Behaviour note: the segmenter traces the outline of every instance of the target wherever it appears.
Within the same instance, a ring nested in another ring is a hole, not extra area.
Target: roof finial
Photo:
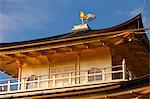
[[[85,15],[85,14],[82,10],[80,13],[80,18],[82,22],[83,25],[84,23],[84,21],[91,21],[95,18],[95,14],[89,14]]]
[[[82,24],[76,25],[72,28],[71,32],[76,32],[83,31],[90,30],[90,26],[89,28],[88,24],[85,24],[85,21],[91,21],[95,18],[95,14],[89,14],[85,15],[85,14],[82,10],[80,13],[80,17]]]

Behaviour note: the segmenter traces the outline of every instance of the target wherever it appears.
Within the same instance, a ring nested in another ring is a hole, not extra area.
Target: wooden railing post
[[[84,72],[86,73],[85,76],[85,83],[89,82],[88,81],[88,72]]]
[[[103,67],[102,72],[102,81],[105,81],[105,69]]]
[[[20,84],[21,80],[21,74],[22,68],[20,64],[20,63],[19,61],[18,73],[18,86],[17,90],[21,90],[20,89],[21,84],[20,86],[21,82]]]
[[[69,75],[69,85],[71,85],[71,80],[72,82],[71,78],[72,80],[71,76],[71,72]]]
[[[126,78],[126,70],[125,63],[125,59],[123,59],[122,64],[123,76],[123,80],[127,79]]]
[[[9,93],[10,89],[10,84],[11,80],[8,80],[7,90]]]
[[[55,86],[56,81],[55,76],[54,74],[53,77],[53,84],[51,85]]]
[[[38,75],[37,84],[37,88],[40,88],[40,77]]]
[[[21,84],[21,90],[26,90],[26,87],[24,81],[25,83],[25,79],[24,77],[21,81],[22,86]]]
[[[17,89],[19,92],[20,88],[20,83],[21,79],[19,77],[18,79],[18,87]]]

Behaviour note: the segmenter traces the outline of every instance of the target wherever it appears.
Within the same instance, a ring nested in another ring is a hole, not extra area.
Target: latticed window
[[[88,81],[93,81],[102,80],[102,76],[103,75],[100,74],[96,75],[88,76]],[[91,68],[88,72],[88,74],[93,74],[102,73],[101,69],[97,68]]]
[[[27,89],[30,89],[37,88],[37,82],[30,82],[32,83],[27,83]],[[32,75],[26,80],[29,81],[34,81],[38,79],[38,76],[36,75]]]
[[[56,76],[54,77],[58,79],[55,81],[55,86],[67,86],[69,83],[69,73],[67,72],[74,72],[75,70],[75,65],[73,66],[68,65],[64,66],[58,66],[60,65],[56,66],[51,66],[50,70],[51,72],[51,74],[56,74],[53,76]],[[71,83],[75,83],[75,78],[72,78],[71,81]],[[74,76],[75,74],[76,73],[71,73],[71,76]],[[52,81],[50,86],[52,86],[53,82],[52,84]],[[67,79],[62,79],[65,78]],[[53,78],[52,76],[51,78]]]

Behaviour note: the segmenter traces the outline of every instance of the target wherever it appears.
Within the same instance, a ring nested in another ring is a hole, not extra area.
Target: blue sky
[[[78,24],[82,23],[81,22],[79,18],[79,13],[82,9],[86,13],[92,13],[96,14],[96,19],[93,21],[88,23],[92,29],[98,29],[110,27],[121,23],[135,16],[141,12],[143,16],[143,20],[145,27],[150,27],[150,24],[147,22],[150,21],[150,15],[148,15],[150,12],[149,8],[150,4],[150,0],[0,0],[0,43],[5,42],[12,42],[28,40],[40,38],[47,37],[60,34],[69,32],[73,26],[73,25]]]

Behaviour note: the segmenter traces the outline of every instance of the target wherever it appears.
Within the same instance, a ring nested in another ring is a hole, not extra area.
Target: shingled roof
[[[44,38],[33,40],[19,42],[5,43],[0,43],[0,48],[10,47],[13,46],[17,46],[29,44],[35,44],[35,45],[40,42],[43,42],[52,41],[64,39],[77,37],[89,35],[96,34],[106,34],[110,32],[112,32],[124,30],[139,28],[143,28],[142,20],[141,15],[140,13],[139,15],[138,15],[135,17],[123,23],[113,27],[104,29],[96,30],[90,30],[77,32],[73,33],[71,32],[55,36]],[[71,40],[67,40],[68,43]],[[146,39],[148,40],[147,37]],[[54,43],[49,43],[52,44]],[[58,41],[57,43],[59,43]]]

